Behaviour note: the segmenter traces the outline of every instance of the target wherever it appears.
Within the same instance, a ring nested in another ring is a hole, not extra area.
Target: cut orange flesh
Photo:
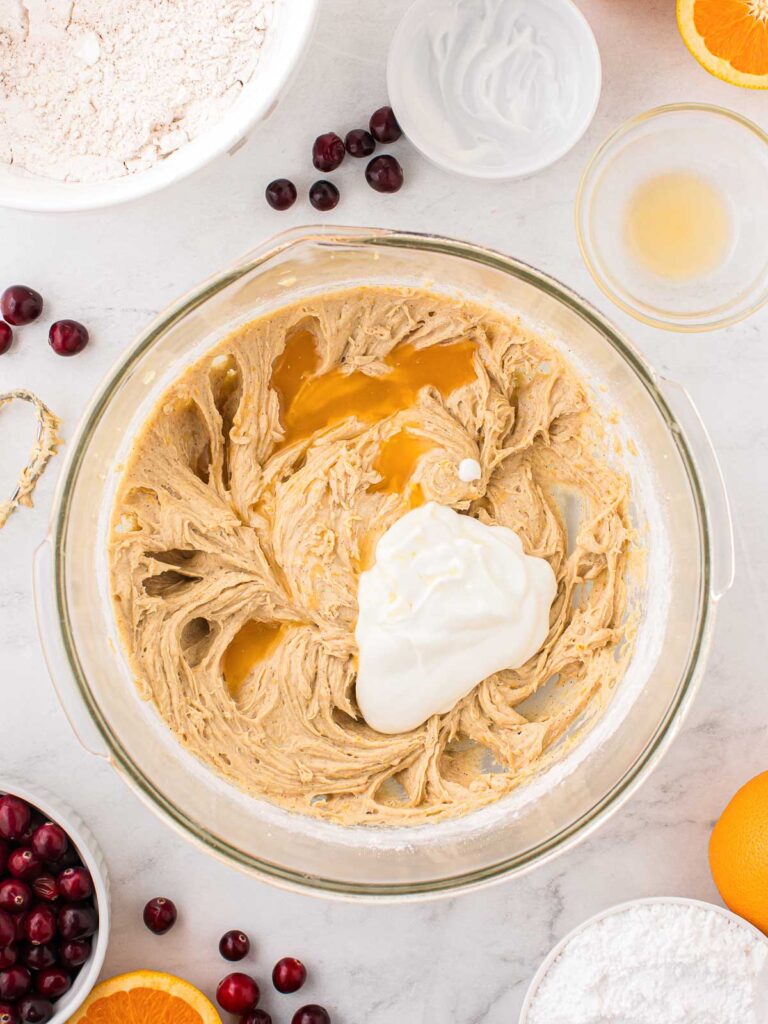
[[[768,87],[768,0],[677,0],[677,20],[682,37],[692,54],[712,74],[732,84],[744,87],[764,89]]]
[[[112,978],[96,986],[80,1009],[69,1019],[68,1024],[156,1024],[221,1024],[221,1018],[213,1005],[202,993],[189,983],[171,975],[152,971],[138,971]]]

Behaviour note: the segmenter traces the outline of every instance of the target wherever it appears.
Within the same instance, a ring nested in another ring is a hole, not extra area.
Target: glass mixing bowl
[[[636,788],[658,762],[691,703],[702,669],[717,600],[729,588],[734,568],[728,503],[717,464],[702,425],[683,390],[657,378],[626,340],[601,315],[560,283],[513,259],[460,241],[373,229],[301,229],[280,236],[210,280],[169,309],[142,334],[107,377],[82,419],[61,475],[49,535],[36,555],[35,586],[40,634],[54,683],[75,730],[88,750],[109,760],[145,802],[184,835],[225,861],[278,884],[321,893],[380,899],[425,896],[469,888],[532,868],[584,838]],[[497,803],[462,818],[415,827],[345,827],[296,815],[241,792],[214,774],[179,746],[152,707],[139,701],[115,630],[106,572],[107,527],[121,466],[135,433],[165,386],[224,334],[259,315],[306,296],[350,285],[426,286],[449,294],[462,294],[537,324],[589,380],[595,401],[613,416],[633,480],[633,516],[646,551],[644,580],[632,590],[640,624],[632,659],[606,713],[583,739],[527,783]]]

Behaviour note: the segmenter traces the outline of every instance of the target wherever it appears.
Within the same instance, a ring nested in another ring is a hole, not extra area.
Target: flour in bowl
[[[0,0],[0,161],[28,172],[61,181],[104,181],[149,168],[218,122],[254,74],[276,0]]]
[[[669,901],[631,906],[602,918],[575,935],[552,964],[540,984],[527,1013],[527,1024],[709,1024],[764,1024],[768,1019],[768,941],[762,941],[752,930],[713,909]]]

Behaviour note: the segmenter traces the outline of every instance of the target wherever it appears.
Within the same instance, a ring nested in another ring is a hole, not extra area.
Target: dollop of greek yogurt
[[[377,544],[374,565],[360,576],[358,594],[359,614],[355,633],[359,651],[356,693],[358,706],[367,723],[378,732],[393,734],[413,730],[434,714],[448,712],[481,681],[501,669],[520,667],[540,649],[549,631],[549,613],[557,588],[554,572],[545,559],[525,554],[519,534],[504,526],[492,526],[431,501],[405,514],[390,527]]]
[[[482,478],[482,469],[480,464],[477,460],[470,458],[465,458],[459,464],[458,473],[459,479],[463,482],[473,482]]]

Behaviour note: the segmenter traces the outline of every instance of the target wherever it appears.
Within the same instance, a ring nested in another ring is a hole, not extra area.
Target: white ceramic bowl
[[[275,6],[273,22],[266,36],[256,73],[217,124],[151,168],[137,173],[103,182],[89,183],[61,182],[12,170],[8,165],[0,163],[0,206],[43,212],[69,212],[100,208],[129,201],[159,190],[193,173],[220,155],[236,151],[255,125],[269,117],[298,69],[310,41],[320,0],[280,0]]]
[[[71,989],[55,1003],[55,1013],[48,1024],[65,1024],[76,1010],[80,1007],[96,984],[105,959],[110,931],[110,902],[108,873],[103,856],[91,832],[76,813],[57,797],[53,797],[43,790],[31,790],[13,777],[1,776],[0,781],[0,793],[10,793],[21,798],[40,811],[50,820],[60,825],[66,832],[93,878],[100,926],[92,939],[92,953],[79,972]]]
[[[615,905],[600,912],[585,921],[570,932],[553,948],[541,964],[532,981],[526,994],[519,1019],[519,1024],[527,1024],[529,1011],[537,994],[539,988],[552,966],[568,945],[578,936],[594,925],[608,917],[625,912],[635,907],[647,905],[675,905],[697,907],[724,917],[738,924],[748,932],[754,935],[755,939],[768,945],[768,937],[742,918],[719,906],[703,901],[680,897],[653,897],[629,901]]]

